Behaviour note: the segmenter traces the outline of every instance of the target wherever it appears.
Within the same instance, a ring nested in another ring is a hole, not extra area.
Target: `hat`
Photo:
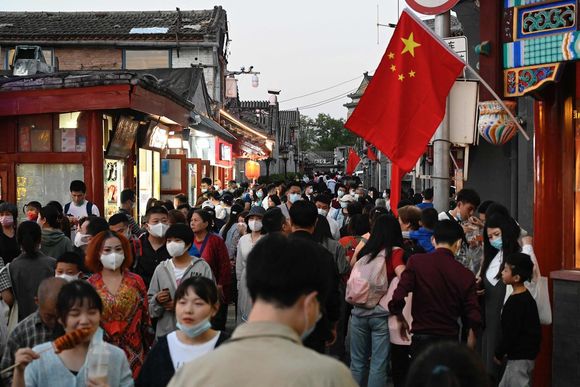
[[[256,216],[263,217],[266,212],[266,210],[261,206],[253,206],[250,210],[246,218],[247,219],[252,216]]]
[[[341,203],[342,202],[354,202],[355,200],[353,196],[349,194],[347,194],[340,198]]]
[[[205,209],[209,207],[209,208],[214,209],[215,207],[211,201],[210,200],[206,200],[208,201],[203,202],[201,206],[202,209]]]

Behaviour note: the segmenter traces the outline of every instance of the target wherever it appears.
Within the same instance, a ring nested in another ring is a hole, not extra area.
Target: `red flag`
[[[349,152],[348,160],[347,162],[346,175],[352,175],[352,174],[355,170],[357,166],[360,162],[361,160],[357,153],[351,148]]]
[[[367,148],[367,155],[368,159],[374,161],[378,161],[378,158],[374,151],[372,149],[370,145]]]
[[[374,145],[405,173],[411,170],[425,149],[445,114],[446,99],[455,80],[464,67],[464,63],[438,38],[415,16],[404,10],[380,64],[360,101],[345,126],[350,130]],[[398,204],[391,200],[394,207]]]
[[[395,216],[398,216],[398,211],[397,207],[400,200],[401,188],[401,182],[403,175],[406,173],[400,169],[395,163],[391,163],[391,175],[390,198],[390,202],[391,210]]]

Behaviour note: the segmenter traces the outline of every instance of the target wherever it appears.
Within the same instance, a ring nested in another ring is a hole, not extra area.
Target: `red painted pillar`
[[[102,115],[100,111],[90,111],[88,120],[89,124],[88,155],[89,159],[85,166],[85,182],[87,186],[87,193],[88,199],[97,205],[102,215],[104,214],[104,163],[103,138]]]

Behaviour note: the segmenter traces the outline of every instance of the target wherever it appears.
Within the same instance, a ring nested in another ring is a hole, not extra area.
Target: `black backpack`
[[[92,202],[88,201],[87,202],[86,204],[87,216],[89,216],[93,215],[92,209],[94,204]],[[64,214],[67,215],[69,211],[71,203],[70,202],[64,205]]]

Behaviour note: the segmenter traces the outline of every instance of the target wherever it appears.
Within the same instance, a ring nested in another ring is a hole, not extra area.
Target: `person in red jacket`
[[[227,309],[231,299],[231,265],[227,248],[223,239],[218,235],[211,232],[213,225],[213,220],[212,216],[209,212],[202,209],[198,209],[193,212],[190,219],[190,226],[194,233],[194,240],[189,252],[191,256],[201,257],[209,264],[217,284],[220,297],[220,308],[212,323],[214,329],[224,331],[227,319]]]

